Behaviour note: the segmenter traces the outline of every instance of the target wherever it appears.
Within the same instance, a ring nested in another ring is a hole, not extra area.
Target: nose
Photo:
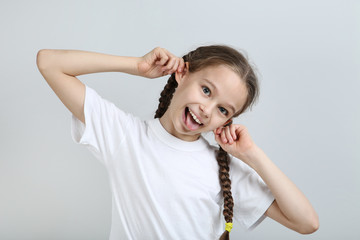
[[[201,113],[205,118],[209,118],[211,116],[211,112],[213,108],[214,107],[210,104],[200,104],[200,109]]]
[[[205,111],[205,106],[204,105],[200,105],[200,107],[199,107],[201,111],[202,115],[204,115],[204,117],[208,117],[206,112]]]

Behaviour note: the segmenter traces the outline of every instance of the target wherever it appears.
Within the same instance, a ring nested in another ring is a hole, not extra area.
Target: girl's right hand
[[[167,50],[163,48],[157,47],[142,57],[140,59],[137,66],[140,77],[141,76],[149,78],[155,78],[167,75],[177,71],[182,72],[184,68],[185,64],[183,58],[175,56]]]

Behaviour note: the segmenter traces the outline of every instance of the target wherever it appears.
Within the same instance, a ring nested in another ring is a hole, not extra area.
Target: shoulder
[[[141,131],[146,125],[144,120],[130,112],[123,110],[121,106],[112,101],[108,98],[101,95],[94,89],[86,85],[86,96],[85,107],[90,116],[96,119],[96,121],[100,122],[102,127],[110,132],[117,133],[121,132],[121,136],[125,133],[132,133],[137,131],[137,129]]]

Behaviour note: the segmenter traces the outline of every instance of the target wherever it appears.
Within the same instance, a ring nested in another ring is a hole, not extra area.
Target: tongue
[[[186,117],[185,122],[189,129],[194,130],[198,129],[201,126],[196,122],[195,121],[191,115],[189,111],[188,110]]]

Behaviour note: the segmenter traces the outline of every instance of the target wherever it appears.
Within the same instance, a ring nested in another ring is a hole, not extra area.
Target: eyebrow
[[[205,78],[203,79],[210,85],[211,85],[212,88],[217,92],[218,92],[218,90],[214,83],[213,83],[209,80]],[[230,107],[234,114],[236,112],[234,107],[232,105],[228,104],[225,104],[229,107],[229,109]]]

